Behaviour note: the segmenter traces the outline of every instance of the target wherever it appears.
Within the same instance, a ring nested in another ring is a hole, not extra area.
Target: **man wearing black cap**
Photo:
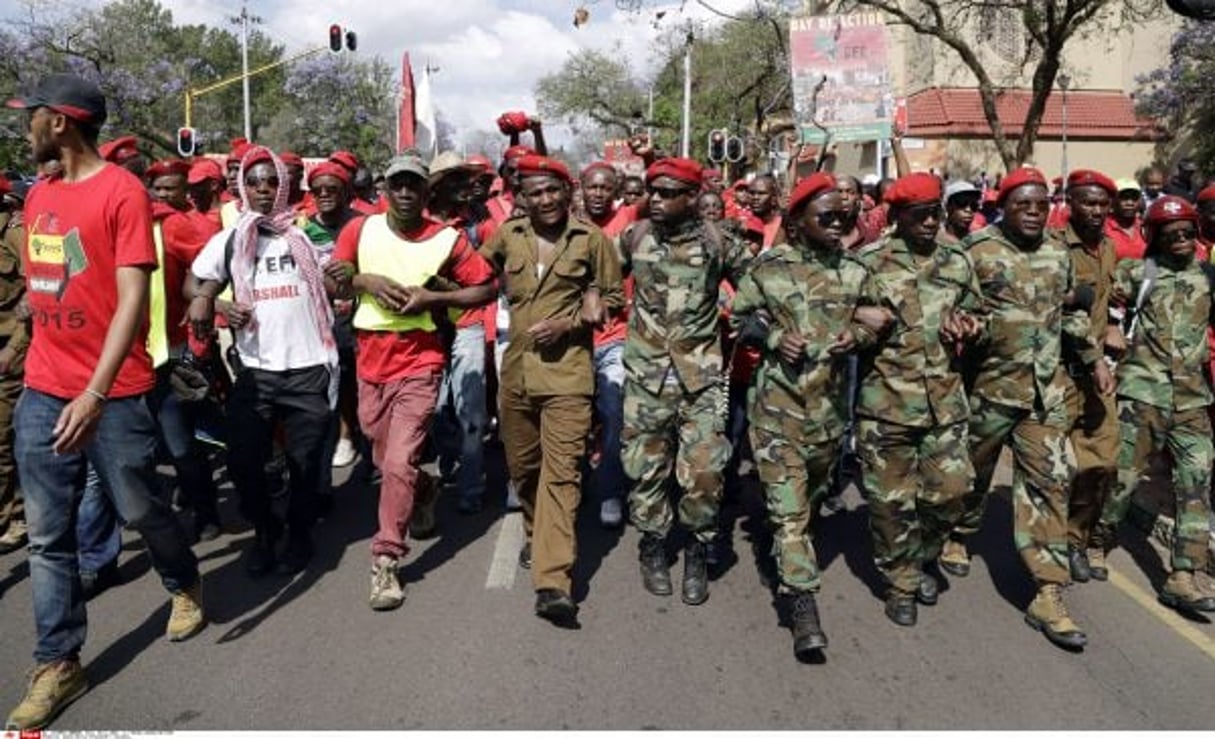
[[[26,502],[37,640],[34,655],[36,662],[24,700],[8,715],[7,728],[42,728],[89,687],[78,657],[86,634],[86,613],[79,580],[72,510],[82,491],[86,465],[92,465],[121,517],[144,537],[152,563],[173,595],[167,635],[173,641],[189,638],[205,625],[197,563],[166,501],[158,493],[154,463],[156,426],[144,398],[156,383],[146,345],[146,317],[149,275],[156,265],[149,198],[141,182],[127,171],[104,162],[97,150],[98,131],[106,118],[106,101],[96,85],[71,75],[49,75],[26,97],[7,104],[26,111],[29,142],[37,164],[59,160],[63,173],[32,188],[25,207],[27,293],[35,326],[25,365],[26,390],[15,411],[16,455]]]

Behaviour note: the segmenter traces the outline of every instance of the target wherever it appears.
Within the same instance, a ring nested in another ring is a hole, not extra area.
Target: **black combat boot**
[[[1074,582],[1085,583],[1089,581],[1092,575],[1089,561],[1085,550],[1075,546],[1069,546],[1068,551],[1068,559],[1071,578]]]
[[[821,628],[814,594],[809,592],[801,592],[787,596],[789,604],[789,620],[794,642],[794,654],[800,660],[807,660],[828,646],[828,640]]]
[[[686,547],[684,555],[684,570],[682,586],[682,599],[684,603],[691,605],[699,605],[705,602],[709,597],[706,552],[706,545],[698,540],[693,539]]]
[[[666,555],[664,539],[651,534],[643,534],[639,546],[639,554],[640,568],[644,588],[653,595],[668,596],[673,593],[673,589]]]
[[[255,577],[267,574],[274,568],[277,560],[276,551],[280,530],[278,526],[266,525],[255,529],[255,536],[253,541],[246,551],[243,559],[246,572],[250,575]]]
[[[917,603],[915,594],[892,588],[887,592],[885,612],[888,618],[896,624],[901,626],[910,627],[915,625],[917,621]]]

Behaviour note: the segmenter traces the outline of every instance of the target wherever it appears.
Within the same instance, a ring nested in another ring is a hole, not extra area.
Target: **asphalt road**
[[[518,513],[503,517],[498,505],[470,518],[457,514],[453,499],[440,500],[441,537],[419,544],[406,563],[407,601],[399,611],[377,614],[368,608],[369,541],[374,528],[375,490],[351,481],[339,488],[337,511],[318,528],[318,559],[297,578],[248,579],[238,557],[250,537],[229,498],[223,508],[229,533],[199,548],[211,625],[188,643],[172,644],[162,638],[169,602],[136,538],[128,536],[120,567],[126,583],[99,596],[89,607],[90,631],[83,657],[94,688],[61,716],[57,729],[745,729],[1211,729],[1215,720],[1215,624],[1182,620],[1155,604],[1153,585],[1163,579],[1159,552],[1141,538],[1113,556],[1111,582],[1075,586],[1066,595],[1074,616],[1088,630],[1090,645],[1081,655],[1060,651],[1022,622],[1033,589],[1012,548],[1006,487],[993,502],[969,578],[952,580],[935,608],[921,608],[918,627],[898,628],[884,618],[877,574],[870,560],[865,509],[854,488],[846,494],[847,509],[822,520],[817,543],[825,573],[819,608],[831,643],[822,664],[802,664],[793,659],[788,631],[780,627],[756,545],[762,538],[753,495],[736,507],[736,561],[712,584],[710,601],[697,608],[644,593],[636,569],[636,532],[600,530],[591,505],[580,523],[580,630],[560,630],[535,617],[528,573],[513,567],[519,533]],[[13,706],[22,692],[33,639],[30,586],[24,552],[0,557],[0,709]]]

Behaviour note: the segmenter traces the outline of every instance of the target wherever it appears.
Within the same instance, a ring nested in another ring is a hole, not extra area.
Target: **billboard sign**
[[[846,14],[793,17],[790,23],[790,53],[795,117],[805,143],[823,143],[829,138],[835,142],[860,142],[890,139],[896,108],[888,62],[887,28],[880,14],[873,11]]]

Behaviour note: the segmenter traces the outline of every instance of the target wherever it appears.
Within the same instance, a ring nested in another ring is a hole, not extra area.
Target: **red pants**
[[[434,415],[440,383],[440,374],[433,373],[409,377],[382,384],[359,380],[358,395],[358,417],[364,433],[371,442],[373,461],[382,474],[378,512],[379,527],[371,546],[372,556],[386,555],[399,558],[408,553],[405,537],[413,510],[420,472],[418,468]]]

